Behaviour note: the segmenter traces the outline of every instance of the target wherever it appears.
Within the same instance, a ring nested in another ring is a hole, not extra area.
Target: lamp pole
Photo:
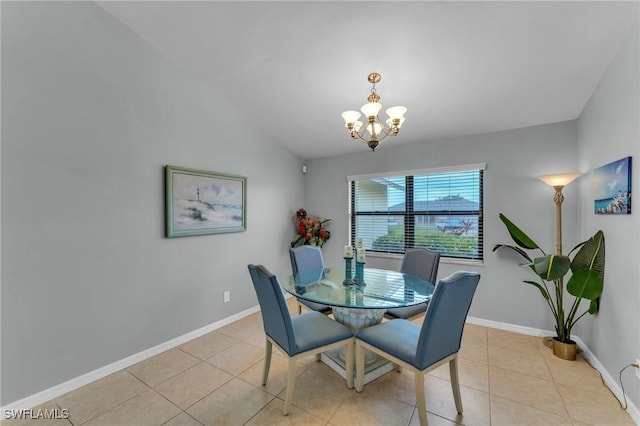
[[[562,191],[564,185],[555,185],[553,187],[555,191],[554,200],[556,207],[556,255],[562,255],[562,205],[564,198]]]

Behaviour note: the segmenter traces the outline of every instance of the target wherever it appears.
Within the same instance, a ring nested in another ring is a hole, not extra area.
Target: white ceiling
[[[305,159],[367,150],[367,146],[350,139],[340,115],[345,109],[358,109],[365,102],[371,87],[365,78],[374,70],[383,76],[377,87],[384,108],[399,104],[407,106],[406,122],[397,137],[380,145],[379,150],[397,144],[504,130],[577,118],[620,45],[638,18],[638,2],[325,2],[291,2],[147,1],[113,2],[107,1],[98,3],[152,45],[160,53],[206,83],[240,109],[258,127]]]

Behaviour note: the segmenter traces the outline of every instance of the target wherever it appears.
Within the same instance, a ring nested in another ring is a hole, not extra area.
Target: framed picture
[[[631,192],[632,164],[631,157],[627,157],[594,169],[594,214],[631,214]]]
[[[198,235],[234,232],[241,232],[246,230],[246,177],[166,165],[165,170],[165,186],[166,234],[167,238]]]

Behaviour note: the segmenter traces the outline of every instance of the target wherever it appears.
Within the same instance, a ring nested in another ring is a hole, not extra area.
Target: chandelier
[[[342,117],[345,121],[345,126],[353,139],[359,140],[365,143],[374,151],[378,144],[391,136],[396,136],[405,119],[403,116],[406,112],[407,108],[403,106],[394,106],[387,109],[385,113],[389,116],[384,125],[377,116],[382,107],[379,102],[380,98],[376,91],[376,85],[381,79],[381,75],[375,72],[368,75],[368,80],[372,85],[371,92],[367,99],[369,102],[363,105],[361,109],[367,120],[367,125],[363,128],[363,122],[359,121],[361,113],[353,110],[343,112]]]

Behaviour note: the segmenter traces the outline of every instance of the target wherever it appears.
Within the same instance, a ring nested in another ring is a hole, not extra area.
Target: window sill
[[[440,263],[453,264],[467,265],[480,266],[484,266],[484,262],[482,260],[462,259],[446,257],[440,257]],[[402,260],[404,256],[403,254],[389,253],[373,252],[367,251],[366,254],[367,257],[377,258],[396,259]]]

